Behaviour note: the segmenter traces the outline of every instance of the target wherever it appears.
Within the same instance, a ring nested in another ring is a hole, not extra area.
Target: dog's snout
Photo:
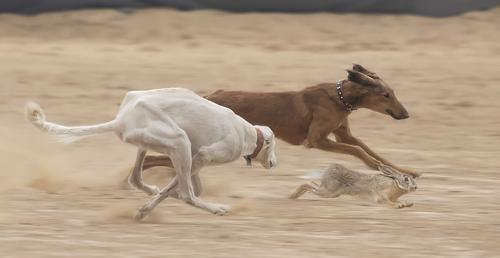
[[[274,165],[272,161],[269,161],[269,166],[271,169]]]
[[[405,110],[403,110],[400,114],[399,119],[405,119],[409,118],[409,113]]]
[[[409,118],[409,114],[404,108],[402,112],[396,113],[394,111],[390,109],[386,109],[385,112],[395,119],[398,120],[406,119]]]

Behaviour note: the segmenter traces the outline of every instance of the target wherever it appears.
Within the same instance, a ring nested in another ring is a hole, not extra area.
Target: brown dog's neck
[[[337,98],[339,102],[348,112],[352,112],[360,107],[359,105],[363,96],[363,93],[360,87],[351,82],[347,80],[341,80],[336,84],[337,94]]]

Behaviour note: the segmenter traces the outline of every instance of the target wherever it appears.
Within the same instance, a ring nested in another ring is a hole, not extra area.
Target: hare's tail
[[[323,177],[324,173],[324,171],[319,171],[313,171],[308,173],[308,174],[301,176],[299,176],[299,178],[304,179],[310,180],[321,179]]]
[[[104,123],[94,125],[84,126],[65,126],[54,123],[48,122],[43,111],[40,106],[36,103],[32,102],[28,102],[25,108],[25,112],[26,117],[33,125],[46,132],[56,136],[58,140],[64,143],[70,143],[84,137],[89,136],[100,133],[108,132],[114,130],[116,124],[114,120]]]

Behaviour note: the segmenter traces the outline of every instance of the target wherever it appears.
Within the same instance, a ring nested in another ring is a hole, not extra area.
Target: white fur
[[[127,93],[115,118],[111,121],[97,125],[69,127],[47,122],[42,109],[35,103],[27,103],[26,108],[26,115],[28,120],[37,127],[64,140],[74,140],[78,138],[106,132],[114,132],[123,141],[139,147],[135,166],[129,178],[129,182],[134,186],[150,194],[156,195],[138,211],[136,218],[141,219],[145,216],[160,202],[168,196],[174,196],[196,207],[204,209],[216,214],[225,214],[230,208],[224,205],[204,202],[195,193],[201,191],[201,187],[198,172],[203,166],[215,163],[225,163],[233,161],[238,158],[250,154],[255,150],[257,137],[255,128],[259,128],[263,133],[266,142],[256,158],[264,167],[269,168],[276,164],[274,133],[267,126],[253,126],[230,110],[205,99],[186,89],[178,88],[167,88],[145,91],[132,91]],[[142,164],[147,151],[154,151],[169,156],[176,171],[176,177],[163,189],[145,184],[142,180]]]
[[[321,171],[317,170],[319,171],[314,171],[310,172],[305,175],[301,176],[299,176],[299,178],[304,179],[310,180],[321,179],[323,177],[324,173],[324,171]]]
[[[71,143],[79,139],[92,135],[99,133],[105,133],[103,132],[113,131],[115,124],[114,120],[109,122],[96,125],[88,126],[80,126],[68,127],[45,121],[47,120],[43,111],[37,103],[32,102],[28,102],[25,109],[27,119],[34,125],[44,131],[56,136],[59,141],[65,143]]]

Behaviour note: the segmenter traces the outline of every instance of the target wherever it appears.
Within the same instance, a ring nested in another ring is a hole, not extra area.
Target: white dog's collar
[[[251,165],[251,160],[256,157],[260,152],[261,151],[263,146],[264,140],[263,134],[261,130],[255,127],[256,131],[257,137],[256,143],[257,145],[252,154],[244,156],[244,157],[246,161],[249,166]]]
[[[249,155],[249,158],[253,159],[254,158],[257,156],[262,149],[264,141],[264,139],[263,134],[261,130],[257,128],[255,128],[256,130],[257,138],[256,143],[257,145],[253,153]]]

